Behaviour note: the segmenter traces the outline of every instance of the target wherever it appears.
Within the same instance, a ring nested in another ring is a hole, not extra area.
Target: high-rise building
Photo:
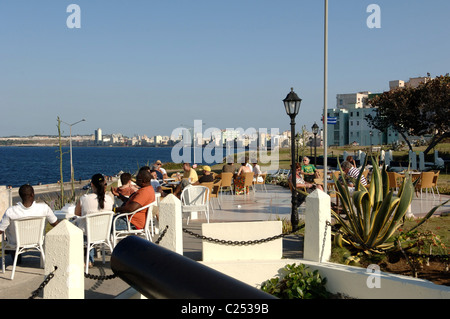
[[[101,145],[103,140],[102,133],[102,132],[101,128],[97,128],[99,129],[95,130],[95,144],[97,145]]]

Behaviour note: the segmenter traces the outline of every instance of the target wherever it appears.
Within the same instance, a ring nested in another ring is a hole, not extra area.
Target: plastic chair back
[[[221,187],[231,187],[232,185],[232,181],[233,173],[229,172],[224,172],[226,173],[221,173]]]
[[[114,213],[111,211],[99,212],[101,213],[90,214],[86,215],[86,234],[89,242],[93,243],[98,242],[105,241],[109,242],[112,220]]]
[[[16,246],[25,247],[43,245],[45,222],[46,224],[46,217],[33,217],[31,218],[26,218],[14,220],[13,224],[15,228],[16,238]]]

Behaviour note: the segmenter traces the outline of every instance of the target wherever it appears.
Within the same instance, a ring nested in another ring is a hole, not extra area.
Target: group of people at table
[[[316,183],[315,179],[320,177],[316,168],[314,165],[310,164],[310,159],[305,156],[302,160],[302,164],[298,163],[296,165],[296,188],[303,188],[309,193],[317,188],[323,190],[321,183]],[[350,187],[354,187],[353,179],[354,181],[358,178],[360,171],[357,167],[355,162],[352,156],[348,156],[344,162],[342,162],[341,166],[342,170],[345,174],[344,178],[346,178],[347,184]],[[361,184],[365,186],[368,184],[366,179],[364,175],[362,175],[360,180]],[[288,177],[289,183],[292,183],[292,176],[291,173]]]

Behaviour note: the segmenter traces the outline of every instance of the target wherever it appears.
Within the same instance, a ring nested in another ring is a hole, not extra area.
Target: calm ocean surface
[[[146,165],[152,165],[156,160],[160,160],[164,163],[169,162],[173,162],[171,155],[172,148],[168,147],[164,148],[140,147],[73,147],[72,152],[75,180],[81,179],[86,180],[90,179],[93,174],[97,173],[101,173],[105,175],[112,176],[121,171],[133,173],[137,171],[139,167]],[[28,183],[31,185],[55,183],[60,180],[59,161],[59,147],[0,147],[0,185],[9,185],[16,187]],[[69,147],[63,147],[63,180],[66,182],[70,181],[71,176],[70,169],[70,160]],[[197,160],[197,164],[201,164]]]

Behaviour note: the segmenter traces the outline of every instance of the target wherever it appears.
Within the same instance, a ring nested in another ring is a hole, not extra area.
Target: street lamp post
[[[291,217],[292,231],[296,232],[299,228],[299,219],[297,210],[296,199],[296,170],[295,147],[295,118],[299,112],[301,101],[302,101],[293,90],[291,87],[291,91],[286,97],[283,101],[287,115],[290,117],[291,121],[290,123],[291,127],[291,176],[292,180],[291,209]]]
[[[71,177],[72,195],[72,200],[76,199],[75,198],[74,183],[74,172],[72,156],[72,126],[73,126],[81,122],[85,121],[85,119],[83,119],[79,121],[71,124],[61,121],[62,122],[69,126],[70,132],[70,136],[69,140],[70,144],[70,159],[71,173]]]
[[[317,154],[316,150],[317,146],[316,136],[317,136],[319,129],[319,127],[315,122],[312,127],[312,131],[314,135],[314,165],[317,166]]]

